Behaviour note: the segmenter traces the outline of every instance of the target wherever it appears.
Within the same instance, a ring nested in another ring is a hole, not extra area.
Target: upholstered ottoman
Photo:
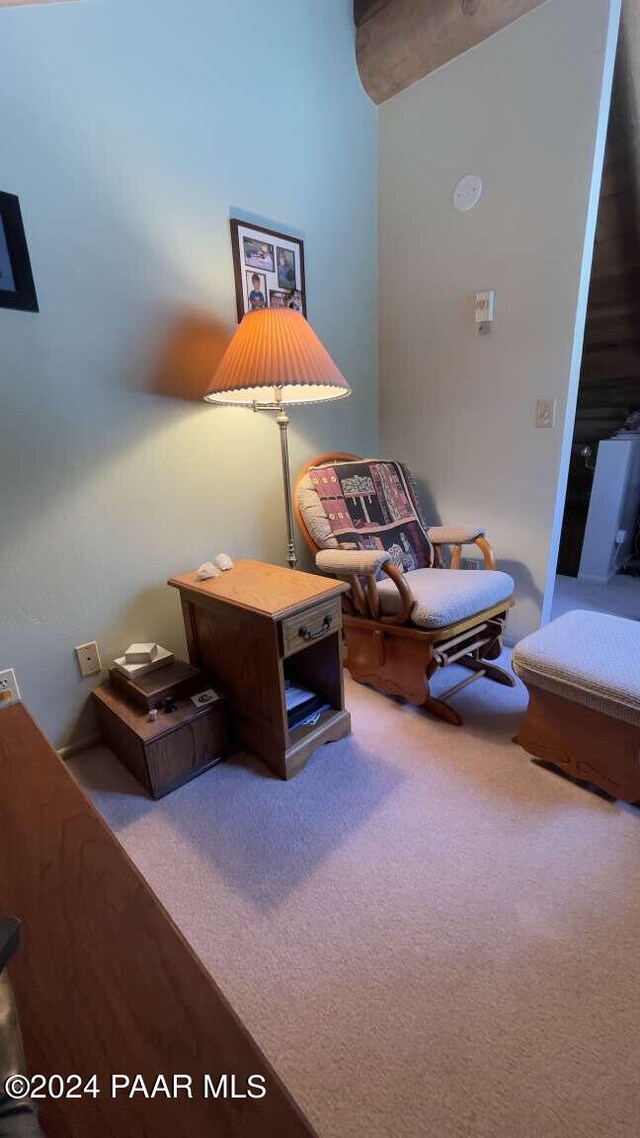
[[[526,685],[529,693],[529,706],[515,741],[528,752],[557,766],[575,778],[593,783],[615,797],[630,802],[640,800],[640,623],[599,612],[576,610],[565,614],[524,639],[513,649],[512,668]]]

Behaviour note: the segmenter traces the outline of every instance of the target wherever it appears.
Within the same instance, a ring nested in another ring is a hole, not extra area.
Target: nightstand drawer
[[[303,611],[294,616],[282,621],[282,648],[283,656],[288,656],[326,637],[339,630],[341,626],[341,606],[338,598],[332,600]]]

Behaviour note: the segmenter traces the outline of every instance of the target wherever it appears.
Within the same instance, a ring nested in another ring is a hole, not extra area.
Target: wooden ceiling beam
[[[374,102],[379,104],[469,49],[541,4],[545,0],[354,0],[354,20],[356,24],[356,57],[362,83]]]
[[[383,7],[391,3],[395,2],[395,0],[354,0],[354,24],[358,27],[378,12]]]

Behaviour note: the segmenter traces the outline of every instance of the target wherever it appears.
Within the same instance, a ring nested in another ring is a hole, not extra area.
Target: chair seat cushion
[[[571,610],[518,642],[512,657],[513,669],[525,683],[534,685],[628,723],[640,725],[640,622],[591,610]]]
[[[470,617],[483,610],[510,598],[514,590],[514,581],[508,574],[495,570],[466,571],[435,568],[424,568],[405,573],[405,579],[413,594],[415,601],[411,616],[413,623],[421,627],[431,629],[443,628]],[[392,580],[383,580],[378,585],[382,614],[393,614],[400,609],[400,597]]]

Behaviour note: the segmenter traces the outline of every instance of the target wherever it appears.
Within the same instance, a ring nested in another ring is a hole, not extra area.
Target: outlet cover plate
[[[75,648],[76,655],[81,674],[85,677],[98,673],[102,670],[102,664],[97,644],[95,641],[85,643]]]
[[[0,708],[9,706],[21,702],[21,697],[14,669],[5,669],[0,672]]]

